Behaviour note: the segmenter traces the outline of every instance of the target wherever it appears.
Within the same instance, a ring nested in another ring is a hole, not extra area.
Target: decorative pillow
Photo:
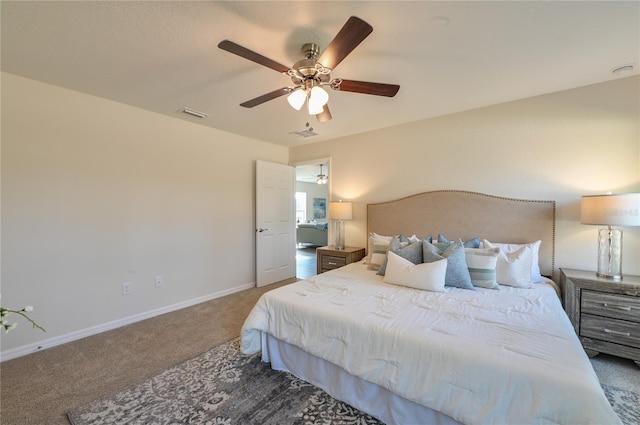
[[[447,267],[447,259],[443,259],[429,263],[414,264],[391,251],[388,254],[387,272],[382,280],[387,283],[406,286],[418,289],[439,292],[445,292],[445,278]]]
[[[384,276],[388,260],[388,253],[392,252],[407,260],[411,261],[414,264],[418,264],[422,263],[422,247],[421,243],[411,243],[407,244],[401,241],[401,237],[394,237],[389,244],[389,246],[386,257],[378,270],[377,274]]]
[[[373,269],[377,270],[384,259],[386,255],[387,248],[389,243],[393,237],[391,236],[383,236],[372,232],[369,237],[368,244],[368,254],[365,263],[370,265],[369,269]],[[375,254],[375,261],[374,258],[374,251],[376,251]],[[373,265],[375,267],[370,267]]]
[[[445,251],[451,246],[452,242],[436,242],[431,244],[436,247],[439,250],[443,252]]]
[[[474,290],[473,286],[465,258],[465,249],[461,241],[451,243],[449,247],[444,252],[440,250],[434,245],[426,241],[423,241],[423,262],[428,263],[446,258],[448,260],[445,281],[446,286],[456,287],[466,289]]]
[[[412,236],[408,237],[402,234],[399,235],[400,242],[404,243],[406,244],[420,241],[420,240],[414,233]]]
[[[481,287],[491,289],[500,289],[497,282],[496,269],[497,262],[500,252],[500,248],[465,248],[465,258],[473,287]]]
[[[524,246],[529,246],[532,250],[533,257],[531,273],[531,282],[535,283],[539,283],[543,282],[539,265],[539,249],[541,245],[541,240],[532,243],[524,244],[495,243],[493,243],[483,238],[482,244],[484,248],[493,248],[497,247],[506,252],[509,253],[515,252]]]
[[[534,285],[531,280],[531,266],[533,259],[533,251],[531,247],[526,245],[513,252],[506,252],[501,249],[497,260],[496,269],[496,279],[499,284],[521,288],[530,288]]]
[[[427,235],[426,237],[422,239],[423,240],[425,240],[432,244],[433,240],[433,239],[431,235]],[[415,242],[421,241],[421,239],[420,238],[416,237]],[[412,241],[414,241],[413,239]]]
[[[479,237],[475,237],[475,238],[470,239],[465,242],[463,242],[464,247],[467,248],[480,248],[480,244],[481,242]],[[450,243],[453,242],[446,238],[446,236],[440,233],[439,232],[438,239],[438,243]]]

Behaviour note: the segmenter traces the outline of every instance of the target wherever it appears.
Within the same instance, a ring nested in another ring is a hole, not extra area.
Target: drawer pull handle
[[[630,336],[630,332],[623,332],[612,330],[607,328],[603,328],[604,332],[607,333],[614,335],[624,336],[628,337]]]
[[[329,265],[333,265],[334,266],[338,264],[334,262],[333,262],[328,262]]]
[[[614,308],[621,310],[627,311],[631,311],[631,307],[629,306],[621,306],[619,305],[609,306],[608,303],[603,303],[603,306],[607,308],[611,307]]]

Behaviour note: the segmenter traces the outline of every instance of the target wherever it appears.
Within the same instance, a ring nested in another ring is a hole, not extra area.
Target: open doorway
[[[295,187],[296,199],[296,278],[305,279],[316,274],[316,248],[328,245],[329,224],[328,211],[330,189],[330,158],[322,158],[294,164],[296,177]]]

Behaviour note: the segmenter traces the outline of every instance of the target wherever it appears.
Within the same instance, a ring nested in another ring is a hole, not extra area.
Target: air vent
[[[202,119],[207,117],[208,115],[202,112],[200,112],[190,108],[183,108],[180,112],[185,114],[193,116]]]
[[[301,137],[306,138],[318,135],[318,133],[315,133],[312,128],[307,128],[305,129],[292,132],[288,134],[300,136]]]

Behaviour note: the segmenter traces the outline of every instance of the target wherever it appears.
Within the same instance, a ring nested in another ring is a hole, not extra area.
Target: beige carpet
[[[9,361],[0,363],[0,424],[5,425],[44,425],[69,424],[66,413],[150,377],[173,365],[193,357],[239,335],[242,323],[262,293],[297,279],[293,279],[261,288],[254,288],[130,325]]]
[[[175,364],[191,358],[238,335],[243,321],[261,294],[271,289],[296,280],[292,280],[262,288],[251,289],[111,331],[6,362],[0,363],[0,423],[4,425],[69,424],[66,413],[152,376]],[[603,383],[640,392],[640,369],[632,361],[601,355],[593,360],[595,370]]]

